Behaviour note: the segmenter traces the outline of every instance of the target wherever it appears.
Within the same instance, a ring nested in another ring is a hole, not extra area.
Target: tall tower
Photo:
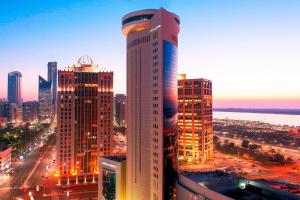
[[[180,21],[178,16],[162,8],[160,9],[152,9],[133,12],[126,15],[122,18],[122,32],[127,38],[127,128],[128,145],[127,150],[127,158],[126,191],[127,199],[152,200],[170,200],[175,199],[175,184],[177,177],[177,87],[177,54],[179,26]]]
[[[51,82],[44,79],[43,77],[39,76],[39,88],[38,92],[39,112],[39,122],[42,123],[49,123],[51,122],[52,112],[52,97]]]
[[[8,88],[7,92],[8,100],[9,103],[15,103],[19,106],[21,106],[22,102],[21,89],[21,79],[22,75],[20,72],[16,71],[8,73]]]
[[[90,182],[92,175],[95,179],[98,172],[98,162],[99,156],[103,156],[111,155],[112,151],[113,113],[113,73],[104,71],[97,65],[94,65],[92,59],[87,56],[83,56],[78,60],[78,64],[70,66],[63,70],[58,70],[57,127],[57,149],[58,161],[57,166],[58,172],[63,181],[67,179],[71,182],[76,180],[78,182]]]
[[[212,113],[212,82],[209,80],[200,78],[196,79],[186,79],[185,73],[179,76],[178,85],[178,151],[178,155],[179,163],[184,165],[189,164],[193,164],[203,162],[205,162],[213,157],[213,136]]]
[[[52,103],[55,104],[56,104],[57,88],[57,62],[48,62],[48,81],[52,82],[51,83],[52,91]]]

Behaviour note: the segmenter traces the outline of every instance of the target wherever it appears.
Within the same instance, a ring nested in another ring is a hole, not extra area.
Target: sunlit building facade
[[[97,65],[93,64],[92,58],[84,56],[79,59],[78,64],[73,65],[58,71],[57,121],[57,154],[58,158],[57,167],[57,176],[64,178],[68,177],[68,181],[81,181],[88,182],[97,180],[98,166],[98,160],[99,156],[112,155],[113,107],[113,73],[104,71]]]
[[[186,79],[185,74],[180,74],[178,82],[178,155],[179,163],[186,164],[193,164],[197,163],[204,162],[212,158],[213,152],[213,137],[212,114],[212,83],[210,80],[199,78],[201,79]]]
[[[177,177],[177,67],[177,54],[179,26],[179,17],[176,15],[162,8],[157,10],[155,9],[143,10],[130,13],[126,15],[122,18],[122,32],[127,38],[127,109],[126,113],[127,133],[127,147],[126,162],[127,167],[126,180],[126,193],[127,199],[133,200],[137,199],[142,200],[170,200],[175,199],[175,185]]]

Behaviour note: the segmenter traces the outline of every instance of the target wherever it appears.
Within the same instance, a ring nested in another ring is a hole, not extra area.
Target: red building
[[[213,152],[213,136],[212,113],[212,82],[209,80],[200,78],[198,79],[186,79],[186,74],[180,74],[178,82],[178,158],[180,163],[194,163],[205,162],[212,158]]]
[[[104,71],[96,65],[94,65],[91,57],[85,56],[79,59],[78,63],[58,72],[58,85],[57,108],[57,151],[58,159],[57,166],[58,170],[57,174],[61,177],[68,177],[67,181],[80,181],[85,182],[94,181],[98,172],[98,158],[103,155],[107,156],[112,154],[113,111],[113,73]]]

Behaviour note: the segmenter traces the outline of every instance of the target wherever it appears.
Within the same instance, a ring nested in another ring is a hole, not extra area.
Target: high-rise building
[[[212,113],[212,82],[209,80],[200,78],[194,79],[186,79],[186,74],[180,74],[178,82],[178,158],[180,163],[185,164],[193,164],[197,163],[204,162],[212,158],[213,152],[213,136]]]
[[[178,16],[162,8],[160,9],[151,9],[138,11],[127,14],[122,19],[122,33],[127,36],[127,109],[126,113],[127,133],[127,140],[128,142],[126,158],[127,171],[126,176],[126,193],[127,199],[152,200],[171,200],[175,199],[175,185],[177,177],[177,79],[177,54],[179,26],[180,22]]]
[[[7,118],[9,122],[13,123],[17,122],[21,122],[22,120],[22,107],[21,107],[15,103],[8,103],[8,113],[7,111],[8,115],[8,118]]]
[[[57,90],[57,62],[48,62],[48,81],[51,82],[52,92],[52,102],[55,106],[56,102]]]
[[[37,101],[26,101],[28,102],[23,102],[22,107],[23,122],[32,122],[38,119],[38,109],[39,105]]]
[[[39,88],[38,92],[39,110],[39,122],[42,123],[49,123],[51,122],[52,114],[52,97],[51,82],[44,79],[43,77],[39,76]]]
[[[78,61],[78,63],[58,71],[57,126],[57,174],[61,177],[62,181],[78,182],[82,181],[87,182],[97,180],[98,166],[98,160],[99,156],[106,156],[112,154],[113,147],[112,143],[113,121],[113,73],[104,71],[97,65],[93,64],[91,57],[83,56]]]
[[[15,103],[19,106],[21,106],[22,101],[21,90],[21,79],[22,75],[20,72],[16,71],[8,73],[8,87],[7,94],[8,102],[11,103]]]
[[[122,94],[116,94],[114,100],[114,111],[115,121],[118,126],[125,126],[125,111],[126,99],[126,95]]]

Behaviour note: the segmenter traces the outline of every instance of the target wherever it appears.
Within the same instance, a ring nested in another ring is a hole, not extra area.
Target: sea
[[[259,121],[276,125],[283,125],[296,126],[300,126],[300,115],[279,114],[273,114],[255,113],[235,112],[228,112],[214,111],[213,114],[213,118],[222,119],[229,118],[227,119],[240,120]]]

